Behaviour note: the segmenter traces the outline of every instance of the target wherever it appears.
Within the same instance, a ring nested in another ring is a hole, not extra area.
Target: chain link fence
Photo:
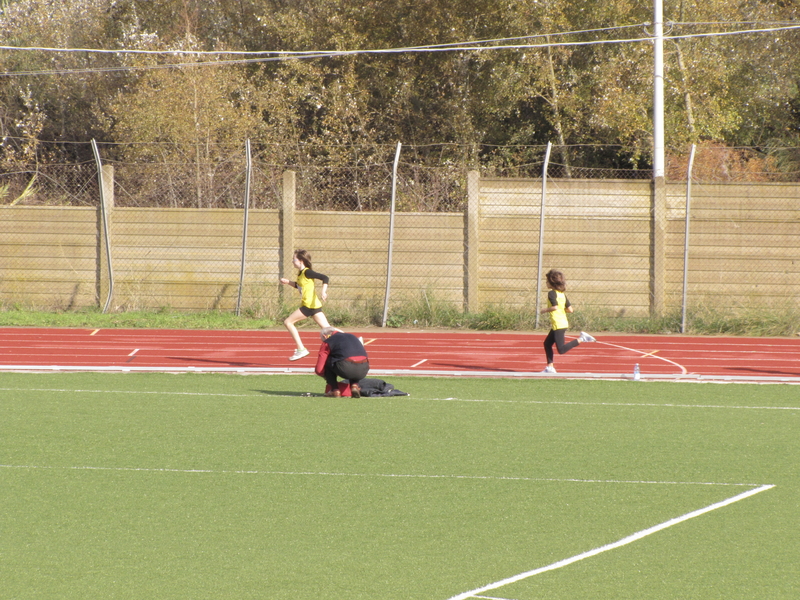
[[[171,307],[183,310],[238,310],[273,315],[285,299],[277,278],[291,275],[286,266],[294,248],[303,247],[315,254],[315,268],[332,277],[331,308],[383,303],[391,285],[391,302],[440,300],[475,312],[491,306],[533,311],[544,296],[543,273],[552,268],[566,272],[570,301],[585,310],[615,318],[637,317],[688,306],[747,310],[763,305],[797,307],[800,285],[796,240],[800,234],[800,173],[793,170],[794,148],[768,156],[752,149],[698,148],[691,165],[688,151],[670,152],[664,190],[656,189],[647,168],[621,168],[634,160],[618,148],[572,147],[471,148],[463,147],[403,147],[393,181],[394,147],[260,150],[248,161],[244,146],[207,149],[99,145],[103,164],[113,169],[113,199],[108,219],[112,281],[106,276],[97,164],[93,162],[68,165],[47,165],[0,174],[0,200],[3,265],[0,303],[56,309],[101,305],[113,285],[112,310]],[[293,190],[286,190],[286,171],[295,172]],[[478,173],[477,187],[470,189],[470,173]],[[613,166],[592,166],[599,156]]]
[[[96,162],[92,161],[87,163],[69,164],[39,165],[32,169],[0,171],[0,206],[98,206],[99,193]]]

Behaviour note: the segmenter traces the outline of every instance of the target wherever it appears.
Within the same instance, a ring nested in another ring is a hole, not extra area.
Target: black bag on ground
[[[399,396],[406,396],[410,394],[398,390],[391,384],[379,379],[369,378],[365,378],[358,383],[361,389],[361,397],[376,397]]]

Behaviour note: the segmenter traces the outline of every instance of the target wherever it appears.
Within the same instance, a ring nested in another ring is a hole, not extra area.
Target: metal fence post
[[[246,261],[247,242],[249,215],[250,193],[252,164],[250,140],[248,138],[245,145],[246,155],[246,170],[245,185],[244,208],[244,216],[241,263],[238,295],[236,307],[236,316],[240,316],[241,303]]]
[[[390,219],[389,238],[387,262],[387,269],[386,284],[384,304],[381,327],[386,326],[390,293],[393,244],[396,195],[397,173],[399,158],[401,150],[401,143],[398,141],[393,168],[391,202]]]
[[[547,176],[549,161],[551,150],[551,142],[548,141],[542,173],[542,186],[539,221],[540,220],[539,240],[537,266],[535,311],[536,315],[535,320],[535,327],[539,328],[540,315],[542,266],[544,241]]]

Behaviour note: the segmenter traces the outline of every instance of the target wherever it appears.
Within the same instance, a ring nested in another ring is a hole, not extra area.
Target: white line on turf
[[[142,394],[171,396],[169,395],[184,396],[199,396],[222,397],[262,397],[264,394],[240,394],[220,393],[198,392],[178,392],[131,390],[101,390],[79,389],[57,389],[35,388],[0,388],[0,391],[18,391],[23,392],[27,391],[36,392],[80,393],[115,394],[131,394],[135,395]]]
[[[595,402],[557,401],[482,399],[471,399],[450,397],[446,398],[428,398],[404,396],[400,398],[406,401],[437,402],[494,403],[516,404],[594,406],[660,408],[717,409],[748,410],[777,410],[800,411],[800,406],[753,406],[735,405],[731,406],[719,405],[690,405],[666,403],[662,404],[652,403],[617,403]],[[100,390],[78,389],[32,388],[0,388],[0,391],[76,393],[107,394],[157,395],[168,396],[196,396],[246,398],[263,398],[265,394],[241,394],[198,392],[137,391],[131,390]],[[288,395],[275,395],[275,397],[295,397]]]
[[[466,600],[477,597],[478,594],[499,588],[531,577],[542,573],[558,569],[597,555],[629,544],[670,527],[750,497],[761,492],[772,489],[774,485],[764,485],[755,489],[747,491],[727,499],[669,520],[649,528],[640,531],[615,542],[574,556],[537,569],[532,570],[453,596],[448,600]]]
[[[489,403],[556,405],[597,406],[628,407],[634,407],[683,408],[716,409],[759,410],[800,410],[800,407],[762,406],[749,406],[735,405],[731,406],[721,405],[691,405],[667,403],[660,404],[654,403],[619,403],[597,402],[555,401],[517,400],[500,400],[478,399],[448,398],[412,398],[418,401],[425,400],[429,401],[452,402]]]
[[[231,474],[252,475],[310,476],[325,477],[380,478],[409,479],[442,479],[488,481],[515,481],[539,483],[574,483],[632,485],[697,486],[744,487],[754,488],[763,485],[752,483],[706,482],[601,480],[569,478],[541,478],[517,476],[503,476],[414,474],[362,473],[294,471],[245,470],[186,469],[164,468],[126,467],[74,466],[12,465],[0,465],[0,469],[37,470],[92,471],[165,473],[227,475]]]

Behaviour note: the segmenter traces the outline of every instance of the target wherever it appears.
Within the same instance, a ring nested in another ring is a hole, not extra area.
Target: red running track
[[[583,344],[564,355],[556,357],[557,375],[540,375],[545,363],[542,345],[544,333],[504,333],[421,331],[404,331],[393,329],[349,330],[365,339],[373,374],[541,377],[630,378],[635,364],[639,363],[643,379],[667,379],[757,381],[800,383],[800,339],[631,335],[598,335],[598,343]],[[287,360],[295,348],[287,331],[239,331],[104,329],[0,328],[0,370],[212,371],[266,373],[309,373],[313,368],[319,343],[318,330],[301,330],[301,336],[312,354],[294,363]]]

